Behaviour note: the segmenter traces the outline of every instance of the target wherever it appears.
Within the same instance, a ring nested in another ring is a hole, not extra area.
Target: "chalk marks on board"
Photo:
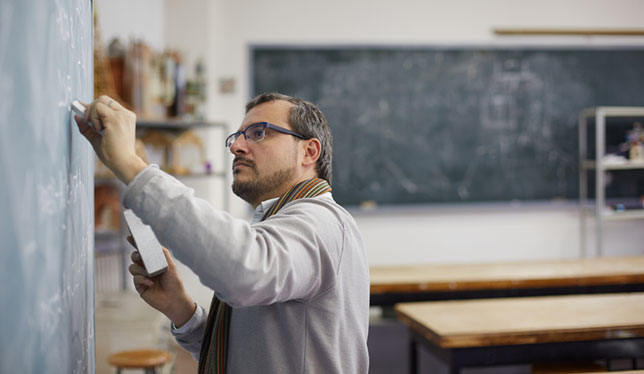
[[[92,2],[84,0],[26,0],[0,2],[0,93],[4,99],[0,103],[0,189],[0,238],[0,313],[7,322],[0,337],[0,373],[93,373],[95,369],[94,359],[93,294],[93,159],[91,149],[71,121],[69,104],[73,96],[89,101],[93,95],[92,34]]]
[[[423,47],[324,47],[316,48],[263,46],[252,48],[253,94],[266,91],[278,91],[305,98],[318,104],[330,120],[334,137],[334,197],[344,205],[359,205],[364,201],[373,201],[379,204],[566,199],[577,197],[577,114],[581,108],[600,105],[640,105],[644,100],[644,72],[644,49],[561,48]]]

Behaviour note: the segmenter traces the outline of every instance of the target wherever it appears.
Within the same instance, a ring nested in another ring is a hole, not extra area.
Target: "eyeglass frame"
[[[260,141],[253,141],[257,143],[264,140],[266,133],[266,127],[282,133],[294,136],[300,139],[307,139],[302,135],[282,127],[272,124],[268,122],[257,122],[251,124],[245,129],[231,134],[226,138],[225,142],[226,148],[230,148],[234,142],[238,139],[240,135],[243,135],[245,140],[249,140],[250,136],[245,133],[251,128],[255,128],[258,126],[263,126],[261,131],[265,132]],[[230,141],[229,145],[229,140],[234,137],[234,139]]]

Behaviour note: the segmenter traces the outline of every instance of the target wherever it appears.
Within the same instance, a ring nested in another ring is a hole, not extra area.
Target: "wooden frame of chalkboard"
[[[577,117],[580,109],[596,106],[642,106],[644,98],[644,46],[529,45],[525,46],[500,45],[368,46],[335,45],[315,46],[287,45],[251,45],[249,49],[250,69],[250,96],[267,91],[276,91],[315,102],[329,119],[334,137],[333,195],[342,205],[359,206],[478,202],[539,201],[578,199],[578,156]]]

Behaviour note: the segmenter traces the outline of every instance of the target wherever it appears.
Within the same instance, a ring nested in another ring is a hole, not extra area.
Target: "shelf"
[[[633,162],[629,161],[624,163],[614,163],[609,164],[603,163],[601,168],[604,170],[631,170],[644,169],[644,162]],[[589,170],[596,169],[596,161],[586,160],[582,162],[582,168]]]
[[[94,233],[95,238],[94,242],[94,246],[95,252],[102,254],[113,253],[120,253],[122,249],[122,243],[121,241],[124,236],[124,233],[118,230],[96,230]]]
[[[95,240],[111,240],[119,237],[123,234],[118,230],[105,230],[97,229],[99,230],[95,230]]]
[[[586,247],[587,215],[595,218],[594,236],[595,248],[594,256],[601,256],[603,252],[604,230],[603,222],[644,219],[644,209],[641,209],[641,203],[630,206],[635,209],[617,210],[610,207],[617,206],[607,200],[615,200],[606,196],[607,176],[605,171],[634,170],[644,170],[644,161],[631,161],[606,152],[607,144],[607,128],[616,125],[615,130],[624,131],[620,129],[628,121],[640,121],[644,116],[644,107],[628,107],[601,106],[582,110],[579,114],[579,157],[580,161],[579,170],[580,222],[580,244],[582,256],[587,256],[589,252]],[[588,152],[591,143],[595,145],[595,155],[594,159],[589,159]],[[594,184],[594,202],[589,199],[589,182]],[[591,170],[596,171],[590,180],[589,175]],[[589,135],[593,135],[594,139],[589,139]],[[625,174],[638,174],[639,172]]]
[[[605,107],[589,108],[581,111],[581,116],[588,118],[593,118],[599,115],[602,115],[608,117],[644,117],[644,107],[612,107],[609,106]]]
[[[608,221],[620,221],[629,220],[644,219],[644,209],[635,209],[631,210],[627,210],[619,212],[615,211],[607,211],[603,213],[604,219]]]
[[[622,221],[644,219],[644,209],[632,209],[621,211],[616,211],[608,207],[607,206],[601,215],[602,220],[607,221]],[[596,216],[596,213],[593,207],[588,206],[584,211],[587,216]]]
[[[226,125],[220,122],[192,121],[186,121],[179,119],[140,119],[136,121],[137,128],[146,128],[169,129],[175,130],[184,129],[206,127],[221,127],[225,129]]]

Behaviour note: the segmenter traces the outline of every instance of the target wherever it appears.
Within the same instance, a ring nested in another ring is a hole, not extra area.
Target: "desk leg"
[[[415,340],[413,334],[410,334],[409,339],[409,373],[412,374],[417,374],[418,370],[418,358],[417,345]]]

